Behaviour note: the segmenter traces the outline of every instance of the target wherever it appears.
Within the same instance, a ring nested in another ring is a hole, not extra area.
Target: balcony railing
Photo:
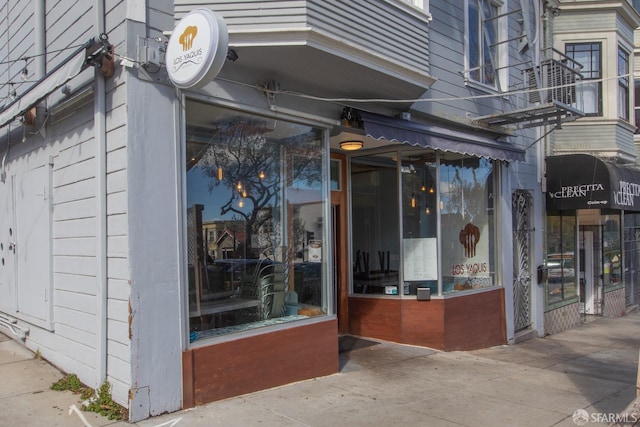
[[[531,127],[554,124],[559,125],[564,122],[571,121],[583,116],[581,76],[580,72],[582,65],[558,51],[550,48],[544,51],[539,65],[522,69],[522,82],[511,87],[509,93],[509,101],[502,112],[478,118],[479,122],[494,126],[517,125],[521,127]]]

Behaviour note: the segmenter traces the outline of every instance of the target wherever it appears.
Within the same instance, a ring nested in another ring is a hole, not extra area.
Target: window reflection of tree
[[[209,180],[208,185],[211,194],[217,188],[225,188],[228,199],[222,204],[220,213],[222,217],[232,215],[241,217],[246,224],[245,239],[247,257],[257,257],[261,249],[279,246],[282,233],[278,208],[285,198],[283,191],[283,178],[287,187],[297,181],[309,184],[321,182],[321,156],[320,131],[305,127],[293,128],[304,132],[294,135],[277,138],[277,121],[244,116],[233,116],[215,123],[217,129],[207,131],[210,135],[206,144],[199,153],[191,157],[188,168],[197,166]],[[261,242],[254,242],[253,237],[255,233]],[[259,247],[251,248],[254,243]],[[295,154],[295,162],[291,161]]]
[[[492,169],[492,164],[488,159],[469,158],[454,160],[443,160],[442,164],[445,168],[447,178],[448,188],[443,195],[444,207],[446,212],[459,214],[465,221],[470,222],[477,221],[486,217],[488,201],[487,186],[490,180]]]

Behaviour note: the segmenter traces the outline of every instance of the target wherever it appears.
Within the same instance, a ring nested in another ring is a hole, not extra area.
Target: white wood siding
[[[235,33],[288,29],[309,28],[332,37],[341,42],[357,46],[386,58],[390,58],[399,63],[425,72],[429,72],[429,44],[427,16],[417,11],[409,12],[410,7],[403,5],[395,5],[388,1],[360,0],[343,1],[337,0],[241,1],[179,0],[175,2],[176,20],[196,7],[209,8],[219,13],[224,19],[229,29],[231,44]]]
[[[92,387],[97,387],[96,380],[99,300],[98,295],[99,214],[98,210],[97,143],[95,135],[93,98],[89,97],[84,104],[59,114],[47,122],[43,133],[26,134],[26,141],[11,149],[8,168],[12,171],[33,168],[38,163],[53,163],[51,174],[52,190],[51,244],[52,278],[52,332],[32,326],[26,345],[33,350],[40,350],[44,357],[65,371],[78,374],[81,380]],[[113,213],[113,218],[107,218],[107,249],[109,271],[107,281],[107,380],[112,383],[114,399],[126,406],[131,385],[130,344],[128,322],[129,284],[127,225],[127,150],[126,75],[120,67],[116,75],[107,82],[107,174],[106,178],[108,213]],[[0,98],[5,98],[14,88],[19,96],[33,81],[22,82],[19,76],[26,64],[21,58],[35,56],[34,2],[30,0],[4,2],[0,7],[0,64],[0,82],[15,81],[14,86],[0,85]],[[97,35],[95,1],[59,0],[45,2],[46,73],[51,71],[82,45]],[[105,13],[106,31],[112,44],[122,48],[126,37],[126,1],[109,1]],[[69,84],[75,91],[94,79],[91,68]],[[48,106],[52,108],[62,95],[56,91]],[[0,138],[0,155],[4,154],[7,142]],[[36,70],[31,58],[27,65],[31,75]],[[11,143],[18,142],[16,131]]]

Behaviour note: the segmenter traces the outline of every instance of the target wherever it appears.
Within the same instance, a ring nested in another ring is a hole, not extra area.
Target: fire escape
[[[519,73],[510,72],[510,80],[519,75],[502,98],[502,111],[474,119],[479,123],[486,126],[497,126],[527,128],[551,125],[560,128],[563,123],[572,121],[584,116],[582,105],[581,65],[561,52],[549,47],[543,49],[536,56],[535,41],[539,36],[532,32],[530,17],[531,0],[520,0],[520,8],[492,17],[481,17],[486,24],[509,15],[516,15],[517,22],[521,23],[521,32],[518,36],[487,45],[491,48],[505,43],[518,42],[518,51],[525,58],[522,62],[505,67],[511,70],[516,66]],[[491,65],[498,71],[495,58],[490,54]],[[536,20],[541,21],[538,12],[534,11]],[[498,87],[504,90],[499,80]],[[553,10],[547,10],[548,14],[553,14]],[[496,73],[498,80],[501,73]]]

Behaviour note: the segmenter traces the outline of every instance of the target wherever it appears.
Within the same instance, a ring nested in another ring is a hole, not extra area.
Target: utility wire
[[[441,102],[456,101],[475,100],[493,98],[497,98],[512,95],[525,94],[548,90],[576,87],[583,85],[630,77],[633,73],[629,73],[607,78],[583,80],[570,84],[551,86],[540,88],[531,88],[507,91],[481,95],[476,95],[464,97],[430,98],[396,99],[376,98],[330,98],[311,95],[293,91],[269,89],[266,84],[258,85],[245,83],[223,78],[215,78],[218,80],[242,86],[256,89],[270,94],[294,96],[302,98],[329,102],[342,103],[372,102],[383,103],[409,103],[432,102]]]
[[[0,61],[0,65],[13,64],[17,62],[23,61],[27,61],[35,58],[51,54],[61,52],[72,49],[77,49],[85,44],[81,44],[55,50],[48,50],[46,53],[33,55],[24,56],[18,59],[12,60]]]

